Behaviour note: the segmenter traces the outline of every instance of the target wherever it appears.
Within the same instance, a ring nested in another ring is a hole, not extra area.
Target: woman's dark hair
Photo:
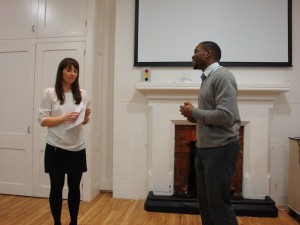
[[[75,59],[71,58],[64,58],[60,63],[58,66],[56,77],[55,87],[55,91],[58,99],[59,100],[61,105],[63,105],[65,101],[65,96],[63,88],[63,70],[66,69],[71,68],[72,66],[78,71],[76,79],[72,84],[71,89],[75,103],[75,104],[79,104],[81,102],[82,98],[80,90],[79,81],[79,64]]]
[[[211,51],[212,55],[213,55],[215,60],[218,62],[220,61],[221,57],[221,50],[219,46],[214,42],[210,41],[203,41],[205,42],[201,42],[201,43],[207,51]]]

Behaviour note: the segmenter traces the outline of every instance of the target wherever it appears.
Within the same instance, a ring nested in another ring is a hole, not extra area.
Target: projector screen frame
[[[287,22],[288,20],[287,29],[287,41],[288,39],[287,48],[287,61],[277,61],[273,62],[263,61],[255,61],[251,62],[247,61],[224,61],[223,62],[221,58],[220,64],[224,66],[245,67],[292,67],[292,10],[292,0],[287,0]],[[134,51],[134,66],[137,67],[191,67],[192,65],[191,61],[158,61],[160,60],[141,61],[139,58],[139,23],[140,15],[139,4],[140,0],[135,0],[135,16]],[[191,52],[191,56],[192,54],[194,52]]]

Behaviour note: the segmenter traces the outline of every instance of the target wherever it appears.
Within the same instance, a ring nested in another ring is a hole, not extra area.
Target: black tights
[[[50,204],[51,211],[54,219],[54,225],[61,225],[60,218],[61,218],[62,202],[62,192],[64,184],[65,178],[65,174],[56,174],[50,173],[49,175],[50,177],[51,187],[49,200]],[[80,182],[82,177],[82,173],[70,173],[68,174],[67,175],[67,181],[69,190],[68,197],[68,202],[69,210],[71,221],[70,225],[77,225],[77,221],[80,202]]]

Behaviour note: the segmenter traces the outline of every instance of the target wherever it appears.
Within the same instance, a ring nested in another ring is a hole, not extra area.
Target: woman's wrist
[[[81,123],[84,125],[88,123],[89,121],[89,116],[85,116],[84,121]]]

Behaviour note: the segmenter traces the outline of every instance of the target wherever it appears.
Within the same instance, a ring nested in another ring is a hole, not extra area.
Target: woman
[[[86,108],[83,122],[80,124],[71,128],[68,127],[69,123],[75,122],[79,114],[77,108],[81,102],[86,106],[86,92],[79,87],[79,64],[75,59],[69,58],[65,58],[59,64],[56,77],[55,88],[46,88],[43,93],[41,104],[39,110],[39,116],[38,120],[42,127],[47,127],[48,131],[46,139],[45,159],[45,172],[49,174],[51,186],[49,201],[52,214],[54,221],[54,225],[61,225],[60,221],[62,206],[62,192],[66,173],[69,191],[68,196],[68,203],[70,216],[71,220],[70,225],[77,225],[77,221],[80,202],[80,184],[83,172],[87,172],[85,143],[83,137],[83,129],[82,125],[88,123],[91,110]]]

